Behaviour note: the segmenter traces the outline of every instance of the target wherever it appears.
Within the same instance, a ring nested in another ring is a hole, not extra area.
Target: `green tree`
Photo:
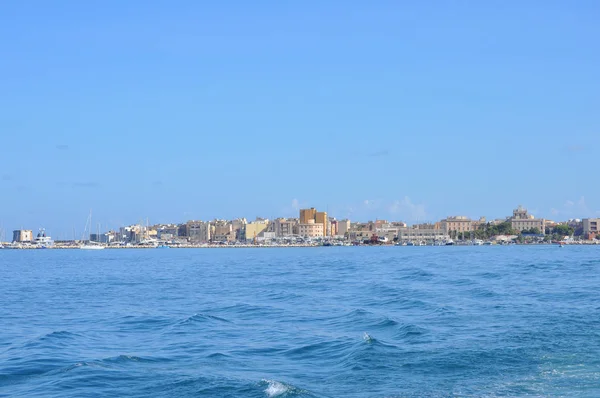
[[[569,226],[565,224],[558,224],[560,225],[556,225],[552,230],[552,234],[558,235],[562,238],[565,236],[569,236],[573,234],[574,230],[574,229]]]

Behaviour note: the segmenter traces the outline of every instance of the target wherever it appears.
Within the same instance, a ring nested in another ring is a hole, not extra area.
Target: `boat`
[[[473,240],[473,245],[479,246],[477,245],[482,245],[484,244],[483,240],[478,239],[474,239],[476,240]]]
[[[79,249],[86,250],[100,250],[105,249],[105,246],[99,244],[95,244],[95,243],[90,241],[86,244],[83,244],[79,246]]]
[[[90,215],[89,213],[88,219],[85,226],[82,239],[85,243],[81,244],[78,249],[87,250],[100,250],[105,249],[105,246],[97,242],[92,241],[89,237],[88,237],[87,241],[85,238],[86,232],[88,228],[88,224],[91,231],[92,221],[92,213],[90,209]],[[96,236],[98,237],[99,235],[97,232]]]
[[[489,246],[493,244],[492,243],[491,241],[486,241],[482,244]]]
[[[169,249],[170,247],[169,245],[165,244],[161,244],[157,246],[156,247],[156,248],[161,249]]]
[[[37,248],[41,249],[45,249],[50,248],[54,246],[54,242],[51,237],[47,236],[44,228],[40,228],[40,229],[36,237],[33,242],[34,246]]]
[[[446,241],[445,245],[448,246],[454,245],[455,244],[453,240],[452,239],[448,239],[450,240]]]

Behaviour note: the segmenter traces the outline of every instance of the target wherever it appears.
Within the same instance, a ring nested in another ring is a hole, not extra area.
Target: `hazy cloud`
[[[588,206],[584,196],[582,196],[577,200],[566,200],[562,207],[558,209],[554,208],[551,209],[551,214],[554,216],[561,216],[564,218],[581,218],[586,217],[594,213]]]
[[[423,221],[429,218],[425,208],[426,205],[413,203],[407,195],[401,200],[395,200],[388,208],[389,213],[395,216],[399,216],[403,218],[408,221]]]
[[[2,174],[1,179],[3,181],[10,181],[12,180],[12,176],[8,174]]]
[[[69,149],[69,145],[65,144],[58,144],[57,146],[56,144],[56,149],[61,150],[67,150]]]
[[[291,206],[293,210],[298,210],[300,209],[300,205],[298,199],[294,198],[291,203]]]

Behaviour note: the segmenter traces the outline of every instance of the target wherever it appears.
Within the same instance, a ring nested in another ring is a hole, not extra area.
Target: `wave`
[[[307,392],[307,391],[299,389],[289,384],[288,384],[274,380],[263,379],[261,382],[267,386],[264,390],[267,397],[271,398],[274,397],[279,397],[302,394]]]
[[[216,321],[226,323],[232,323],[232,322],[226,319],[221,317],[208,314],[198,313],[195,314],[177,323],[179,324],[183,324],[200,322],[211,321]]]

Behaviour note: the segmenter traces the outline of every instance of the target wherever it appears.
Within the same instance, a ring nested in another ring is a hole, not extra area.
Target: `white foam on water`
[[[363,338],[365,341],[369,343],[372,342],[373,339],[372,338],[368,333],[364,332]]]
[[[272,380],[264,380],[268,385],[266,389],[264,390],[267,396],[270,397],[277,397],[282,395],[290,391],[290,387],[282,383]]]

